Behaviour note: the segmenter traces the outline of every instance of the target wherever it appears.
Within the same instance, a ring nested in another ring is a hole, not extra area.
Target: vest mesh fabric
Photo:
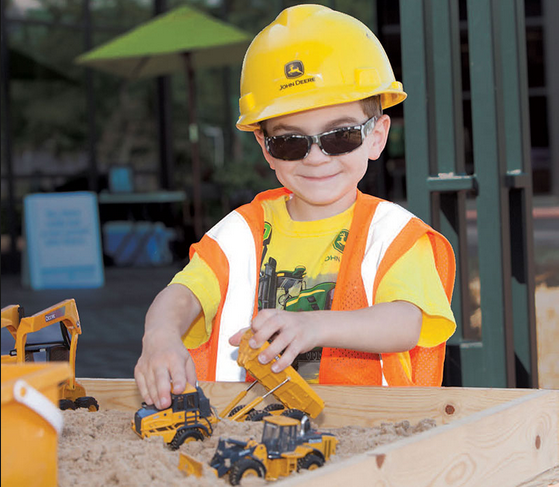
[[[368,306],[367,299],[360,272],[365,249],[367,234],[362,228],[369,228],[375,210],[380,200],[359,194],[352,223],[343,255],[342,262],[336,283],[332,310],[339,311],[346,311],[364,308]],[[320,365],[319,382],[323,384],[378,385],[382,384],[382,375],[380,364],[379,355],[340,348],[324,348]]]

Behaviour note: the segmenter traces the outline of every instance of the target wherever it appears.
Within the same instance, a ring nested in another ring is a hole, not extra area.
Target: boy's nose
[[[307,164],[321,164],[327,161],[329,156],[323,153],[320,147],[315,142],[311,146],[309,153],[306,158],[303,159],[303,162]]]

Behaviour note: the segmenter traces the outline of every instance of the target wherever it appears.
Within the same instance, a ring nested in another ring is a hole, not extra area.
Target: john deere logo
[[[349,232],[346,230],[342,230],[338,235],[336,239],[333,244],[333,247],[340,252],[343,253],[346,243]]]
[[[291,62],[286,64],[284,68],[285,74],[287,78],[296,78],[302,76],[304,73],[304,67],[302,62],[300,61],[293,61]]]

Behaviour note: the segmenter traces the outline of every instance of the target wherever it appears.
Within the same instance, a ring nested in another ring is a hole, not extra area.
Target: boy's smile
[[[262,129],[255,131],[255,135],[271,168],[275,171],[278,179],[284,186],[294,193],[286,205],[292,219],[301,221],[318,220],[339,214],[347,209],[355,202],[357,185],[366,172],[369,158],[374,160],[378,158],[386,142],[390,121],[387,116],[382,116],[376,123],[374,130],[365,138],[360,146],[351,152],[339,155],[328,155],[323,153],[318,145],[313,143],[307,156],[303,160],[287,161],[275,158],[267,151]],[[350,127],[364,123],[369,117],[364,113],[360,101],[313,109],[294,114],[277,117],[265,122],[267,136],[274,136],[288,134],[314,135],[343,127]]]

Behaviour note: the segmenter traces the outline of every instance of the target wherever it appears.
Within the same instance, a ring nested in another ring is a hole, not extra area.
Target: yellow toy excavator
[[[93,397],[87,396],[84,387],[75,380],[75,366],[78,336],[82,333],[77,307],[74,299],[68,299],[28,317],[23,317],[23,309],[18,305],[11,305],[1,309],[1,328],[7,328],[15,340],[15,349],[11,351],[9,355],[2,355],[1,359],[2,363],[21,363],[35,361],[35,356],[40,353],[45,355],[44,361],[68,361],[71,368],[71,376],[62,387],[60,409],[68,409],[85,408],[91,411],[97,411],[99,407],[97,402]],[[39,331],[51,326],[60,322],[61,337],[52,338],[52,333],[47,338],[31,339],[32,334],[40,335]]]

